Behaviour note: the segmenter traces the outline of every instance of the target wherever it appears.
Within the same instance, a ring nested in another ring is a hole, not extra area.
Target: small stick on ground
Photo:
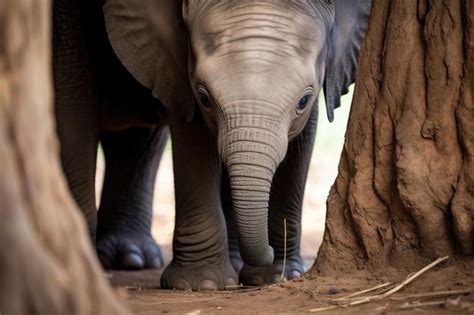
[[[226,291],[227,290],[231,291],[234,290],[238,290],[251,289],[255,289],[260,288],[260,286],[256,286],[238,285],[228,285],[224,287]]]
[[[282,282],[284,278],[286,265],[287,247],[287,230],[286,219],[285,217],[283,221],[284,227],[284,251],[283,266],[281,275],[279,280],[278,283]]]
[[[411,303],[407,303],[403,305],[397,307],[398,310],[405,309],[411,309],[421,307],[438,306],[446,304],[447,301],[445,300],[439,300],[439,301],[419,302]]]
[[[434,261],[430,264],[421,269],[417,272],[408,277],[401,283],[392,289],[381,295],[383,299],[384,298],[393,294],[397,292],[410,283],[418,277],[435,266],[448,259],[449,257],[450,256],[446,256],[439,258]]]
[[[445,256],[437,259],[428,265],[416,272],[412,274],[399,284],[390,290],[381,295],[369,296],[349,303],[350,306],[355,305],[363,304],[375,300],[380,300],[385,298],[399,291],[404,287],[413,281],[421,275],[435,266],[449,258],[449,256]]]
[[[221,294],[225,294],[242,293],[256,291],[261,291],[265,290],[276,284],[265,284],[267,285],[257,286],[244,286],[234,285],[224,286],[225,290],[213,291],[207,291],[212,293]]]
[[[311,313],[322,312],[336,309],[340,307],[341,306],[334,305],[332,306],[328,306],[316,308],[310,310]]]
[[[333,301],[341,301],[356,297],[357,296],[374,291],[379,289],[384,288],[392,284],[392,282],[386,282],[388,283],[381,284],[374,287],[356,292],[353,293],[339,298],[333,299]]]
[[[474,288],[470,288],[472,289],[456,290],[440,291],[427,293],[423,293],[406,295],[402,296],[392,297],[391,300],[402,300],[414,298],[418,298],[437,297],[442,296],[459,295],[463,295],[467,294],[474,293]]]
[[[403,281],[388,291],[382,294],[371,296],[363,297],[359,299],[346,303],[336,306],[329,308],[331,309],[339,307],[346,307],[358,305],[367,303],[373,301],[381,300],[399,291],[404,287],[413,281],[421,275],[435,266],[448,259],[450,256],[446,256],[437,259],[428,265],[421,269],[415,273],[411,274]],[[310,312],[319,312],[324,311],[329,309],[319,308],[311,309]]]

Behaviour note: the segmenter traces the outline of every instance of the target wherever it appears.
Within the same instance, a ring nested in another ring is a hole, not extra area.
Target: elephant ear
[[[189,83],[187,67],[187,53],[186,28],[182,16],[182,2],[177,0],[105,0],[104,13],[107,32],[112,46],[120,60],[137,81],[152,90],[153,95],[161,100],[165,106],[182,113],[190,120],[193,114],[193,98]]]
[[[324,92],[325,96],[328,120],[332,122],[334,118],[334,109],[340,107],[340,97],[348,92],[349,85],[353,83],[355,79],[355,73],[358,61],[359,50],[366,33],[372,0],[333,0],[335,16],[335,20],[328,39],[328,55],[326,63],[326,70],[324,82]]]

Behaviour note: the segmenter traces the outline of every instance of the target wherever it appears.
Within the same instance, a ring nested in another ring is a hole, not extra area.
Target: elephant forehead
[[[230,3],[225,0],[222,4],[212,2],[199,10],[194,10],[195,14],[189,21],[193,45],[196,51],[209,55],[220,55],[244,53],[250,51],[259,51],[272,53],[275,59],[279,56],[308,56],[320,49],[324,43],[327,28],[324,21],[321,17],[320,12],[313,9],[302,10],[303,1],[297,6],[291,1],[235,1]]]
[[[272,60],[268,53],[255,52],[251,52],[221,56],[215,56],[199,59],[196,68],[196,73],[199,78],[205,80],[211,79],[223,83],[231,81],[249,82],[250,86],[257,82],[264,82],[279,85],[291,83],[298,86],[305,84],[311,83],[315,80],[314,61],[310,58],[301,58],[287,57],[282,60]]]
[[[251,73],[246,72],[227,74],[223,72],[206,81],[209,89],[216,101],[223,105],[235,102],[240,102],[237,104],[252,104],[253,100],[274,105],[274,109],[279,108],[284,111],[287,106],[294,103],[301,95],[306,87],[314,82],[310,80],[310,75],[299,74],[294,72],[288,73],[284,73],[284,71],[273,71],[269,72]]]

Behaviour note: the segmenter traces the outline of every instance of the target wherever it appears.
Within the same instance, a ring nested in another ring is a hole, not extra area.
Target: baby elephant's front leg
[[[200,117],[194,118],[191,123],[187,123],[179,117],[171,115],[170,122],[173,150],[173,155],[175,182],[176,206],[176,214],[173,247],[173,259],[162,275],[161,284],[163,288],[202,290],[217,290],[237,283],[237,276],[229,261],[225,222],[223,215],[220,196],[221,163],[217,153],[215,140],[209,132]]]

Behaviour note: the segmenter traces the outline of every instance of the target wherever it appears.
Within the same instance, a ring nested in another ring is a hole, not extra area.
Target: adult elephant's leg
[[[95,192],[95,180],[96,158],[98,142],[98,104],[96,72],[91,55],[92,38],[88,33],[87,17],[84,12],[88,9],[88,5],[80,1],[74,1],[56,0],[53,6],[53,68],[56,124],[61,150],[61,161],[71,193],[85,216],[91,236],[95,238],[97,215]]]
[[[167,128],[163,126],[159,126],[152,128],[130,128],[122,131],[101,133],[101,141],[105,155],[106,167],[104,182],[98,217],[97,240],[97,250],[99,258],[104,268],[134,269],[162,267],[163,263],[160,249],[151,235],[152,209],[154,186],[157,170],[168,136]]]
[[[237,276],[229,261],[226,231],[220,196],[221,162],[216,149],[216,140],[208,131],[200,114],[198,112],[192,121],[188,123],[182,118],[171,114],[170,124],[173,148],[173,157],[175,180],[176,206],[176,216],[173,246],[173,260],[163,273],[161,280],[162,287],[167,288],[202,290],[211,290],[222,289],[227,285],[236,284]]]
[[[269,236],[270,244],[274,250],[275,258],[272,269],[266,268],[250,268],[243,270],[240,274],[242,282],[259,285],[265,282],[276,282],[280,280],[283,269],[284,250],[286,245],[286,259],[284,277],[290,279],[300,276],[306,269],[300,253],[301,227],[301,217],[304,191],[314,143],[317,124],[318,108],[316,103],[307,124],[301,133],[289,143],[287,155],[275,173],[272,185],[269,207]],[[285,246],[285,235],[284,222],[286,218],[286,244]]]

